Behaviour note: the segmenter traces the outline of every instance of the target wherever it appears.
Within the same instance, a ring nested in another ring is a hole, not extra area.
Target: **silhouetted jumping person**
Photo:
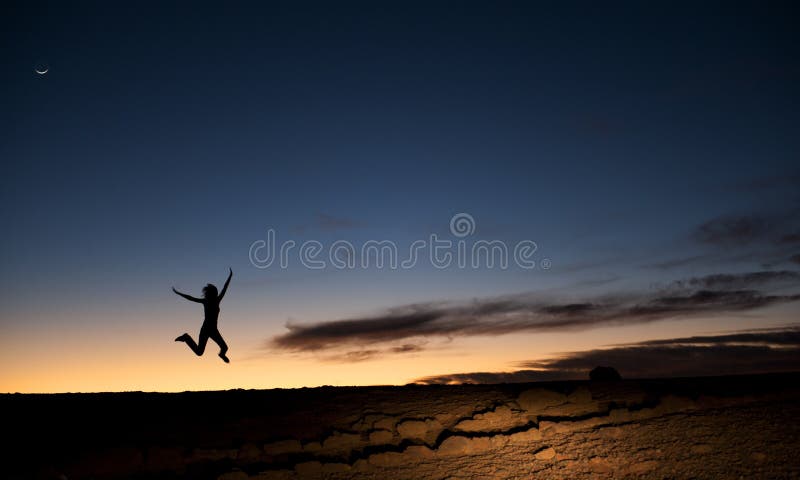
[[[217,288],[212,284],[207,284],[203,289],[203,299],[196,298],[178,291],[173,287],[173,292],[188,300],[203,304],[204,308],[205,318],[199,334],[199,340],[197,344],[187,332],[175,339],[178,342],[185,342],[196,355],[201,356],[204,352],[209,337],[216,342],[220,348],[219,356],[227,363],[230,361],[226,355],[228,348],[218,329],[217,323],[220,310],[219,305],[223,298],[227,290],[232,277],[232,268],[221,292],[218,294]]]

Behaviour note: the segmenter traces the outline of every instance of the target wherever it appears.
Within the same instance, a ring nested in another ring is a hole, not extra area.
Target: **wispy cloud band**
[[[526,361],[517,365],[518,370],[507,372],[475,372],[438,375],[420,378],[415,382],[429,384],[472,383],[507,383],[550,380],[587,379],[589,370],[599,365],[613,366],[626,378],[648,378],[672,376],[695,376],[800,371],[800,326],[792,326],[787,328],[739,332],[717,335],[652,340],[600,349],[566,353],[554,359]]]
[[[523,331],[536,332],[587,329],[601,326],[642,323],[671,318],[685,318],[701,314],[710,315],[751,310],[776,304],[800,300],[800,294],[770,294],[768,288],[775,285],[797,284],[800,280],[800,273],[791,271],[765,271],[734,274],[719,274],[681,280],[651,292],[625,293],[577,302],[550,302],[535,294],[491,298],[465,303],[440,302],[396,307],[378,315],[336,320],[313,324],[287,324],[288,332],[266,342],[269,348],[299,352],[314,352],[354,347],[363,350],[377,344],[400,342],[410,345],[409,339],[419,338],[499,335]],[[421,350],[418,345],[413,349],[393,347],[381,350],[371,349],[369,356],[354,351],[350,357],[356,360],[371,358],[381,353],[402,353]]]

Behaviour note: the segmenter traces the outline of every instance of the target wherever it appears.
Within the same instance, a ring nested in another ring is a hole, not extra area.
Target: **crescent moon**
[[[49,70],[49,68],[45,68],[44,70],[35,69],[35,72],[38,74],[42,75],[46,74]]]

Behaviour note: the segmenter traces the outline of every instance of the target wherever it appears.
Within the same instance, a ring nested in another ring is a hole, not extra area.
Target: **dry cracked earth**
[[[553,382],[532,384],[378,387],[325,387],[312,389],[149,394],[0,395],[5,437],[13,440],[3,476],[13,478],[216,478],[229,480],[322,478],[337,479],[426,479],[733,478],[800,478],[800,374],[603,382]]]

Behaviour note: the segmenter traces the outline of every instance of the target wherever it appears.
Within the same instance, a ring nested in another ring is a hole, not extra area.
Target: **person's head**
[[[213,300],[217,298],[218,296],[218,291],[216,287],[212,284],[207,284],[202,290],[204,298],[207,299]]]

